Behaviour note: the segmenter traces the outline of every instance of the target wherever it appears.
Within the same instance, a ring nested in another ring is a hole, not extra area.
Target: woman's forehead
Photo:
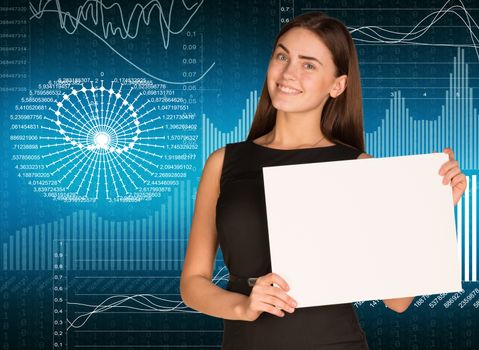
[[[326,56],[332,57],[329,50],[316,33],[304,28],[296,27],[286,32],[278,39],[276,47],[277,48],[279,44],[287,49],[291,54],[318,57],[324,58]]]

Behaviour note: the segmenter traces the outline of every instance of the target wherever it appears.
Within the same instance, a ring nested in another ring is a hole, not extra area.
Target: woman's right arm
[[[233,320],[254,320],[264,311],[280,316],[285,314],[278,308],[284,308],[287,312],[292,312],[290,305],[286,305],[286,301],[292,305],[292,300],[283,290],[288,288],[285,281],[277,275],[272,273],[261,277],[257,280],[250,297],[237,293],[225,290],[212,283],[212,278],[218,246],[216,227],[216,205],[219,194],[220,179],[225,151],[223,147],[211,154],[205,164],[198,188],[187,250],[180,281],[180,290],[181,296],[186,305],[205,314],[221,318]],[[281,288],[271,286],[272,282],[278,284]]]
[[[205,164],[197,192],[188,245],[180,281],[180,288],[181,296],[186,305],[205,314],[226,319],[242,319],[238,306],[248,297],[241,294],[229,292],[212,283],[212,278],[218,246],[216,230],[216,205],[219,194],[219,182],[221,174],[224,156],[224,148],[221,148],[211,154]]]

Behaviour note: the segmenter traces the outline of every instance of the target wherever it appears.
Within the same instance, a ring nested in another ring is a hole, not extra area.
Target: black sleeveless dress
[[[354,148],[340,144],[324,147],[289,150],[282,150],[265,147],[250,141],[226,144],[222,173],[220,181],[220,193],[216,208],[216,222],[218,237],[224,260],[231,276],[226,289],[249,296],[251,289],[246,278],[261,276],[271,272],[271,268],[262,167],[269,166],[356,159],[361,152]],[[224,320],[223,349],[259,350],[304,349],[337,350],[367,350],[368,347],[364,333],[360,326],[353,305],[349,303],[316,307],[298,308],[291,314],[286,312],[283,318],[264,312],[254,321]]]

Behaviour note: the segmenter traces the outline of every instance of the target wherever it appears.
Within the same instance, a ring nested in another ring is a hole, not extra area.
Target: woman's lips
[[[301,93],[302,93],[302,91],[291,87],[289,86],[283,85],[278,83],[277,86],[280,91],[285,94],[292,95],[297,95]]]

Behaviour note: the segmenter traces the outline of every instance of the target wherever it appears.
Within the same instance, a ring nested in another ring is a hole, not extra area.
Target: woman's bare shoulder
[[[223,165],[225,153],[225,147],[221,147],[210,154],[205,164],[205,171],[207,167],[208,168],[212,170],[217,172],[218,170],[221,171]]]
[[[221,176],[223,165],[225,153],[225,147],[221,147],[210,154],[206,161],[203,170],[201,182],[205,184],[209,187],[219,187],[219,180]]]

